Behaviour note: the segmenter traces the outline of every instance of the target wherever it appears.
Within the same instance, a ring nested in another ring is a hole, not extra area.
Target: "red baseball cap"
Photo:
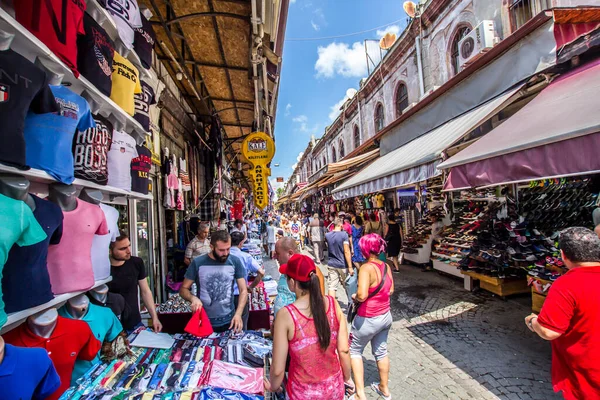
[[[281,274],[284,274],[297,281],[303,282],[307,282],[311,280],[310,274],[316,271],[316,266],[314,262],[310,257],[300,254],[293,254],[290,258],[287,264],[281,265],[279,270]]]

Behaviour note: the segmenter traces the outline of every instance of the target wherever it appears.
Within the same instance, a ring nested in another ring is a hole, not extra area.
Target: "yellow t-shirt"
[[[379,194],[375,196],[376,204],[376,208],[382,208],[384,207],[385,197],[382,193]]]
[[[133,116],[135,112],[134,101],[134,95],[142,92],[138,69],[129,61],[116,52],[115,51],[112,70],[112,88],[110,98],[122,108],[126,112],[130,115]]]

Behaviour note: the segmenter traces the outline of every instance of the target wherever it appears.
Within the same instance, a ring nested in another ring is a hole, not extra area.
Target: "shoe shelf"
[[[443,245],[449,246],[452,247],[457,247],[465,249],[470,249],[471,247],[471,245],[469,245],[453,243],[452,244],[450,240],[444,240],[440,243]]]
[[[100,185],[92,182],[76,178],[72,184],[78,187],[98,190],[110,196],[121,197],[128,197],[141,200],[152,200],[152,194],[147,194],[145,195],[140,193],[127,191],[116,187]],[[0,164],[0,172],[6,173],[17,174],[26,177],[29,181],[44,184],[50,184],[59,182],[56,179],[43,170],[35,169],[24,170]]]
[[[486,202],[498,201],[499,199],[495,197],[482,197],[478,198],[461,198],[452,200],[456,203],[457,202],[469,202],[488,201]]]
[[[525,279],[513,277],[505,278],[493,277],[473,271],[462,271],[462,274],[468,276],[474,280],[478,280],[480,284],[480,288],[495,294],[503,298],[511,295],[529,293],[530,289]]]
[[[466,277],[462,274],[460,269],[445,262],[439,260],[433,259],[432,260],[432,265],[435,270],[454,276],[463,279]]]
[[[92,100],[99,105],[100,109],[94,111],[101,114],[106,117],[111,115],[124,126],[123,130],[130,134],[137,136],[139,141],[143,140],[147,134],[143,127],[133,117],[128,114],[119,106],[115,102],[105,95],[83,76],[75,77],[70,69],[43,43],[18,22],[5,10],[0,7],[0,31],[4,31],[16,34],[10,47],[15,51],[33,63],[38,57],[45,61],[45,64],[55,72],[65,75],[61,84],[69,86],[72,91],[78,94],[87,93]]]
[[[433,257],[434,256],[450,260],[455,261],[460,261],[464,258],[462,257],[456,257],[445,254],[432,251],[431,253]]]
[[[108,277],[108,278],[96,281],[92,287],[86,290],[62,294],[56,296],[50,301],[44,304],[24,310],[8,314],[7,322],[0,331],[0,334],[3,334],[18,326],[30,316],[53,307],[58,308],[64,304],[68,300],[106,283],[112,281],[112,277]]]

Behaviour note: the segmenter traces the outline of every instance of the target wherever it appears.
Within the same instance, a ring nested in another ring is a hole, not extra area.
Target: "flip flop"
[[[370,386],[377,394],[385,400],[391,400],[392,398],[392,396],[391,395],[387,396],[385,396],[383,392],[379,389],[379,382],[372,382]]]

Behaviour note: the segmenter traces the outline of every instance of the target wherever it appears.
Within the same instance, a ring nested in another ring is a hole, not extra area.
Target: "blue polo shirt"
[[[250,254],[243,251],[239,248],[233,245],[230,250],[230,255],[232,255],[240,260],[245,269],[245,275],[246,283],[248,283],[248,277],[250,273],[256,273],[260,270],[260,266],[258,263]],[[236,281],[234,284],[234,295],[239,295],[239,289]]]
[[[37,348],[26,348],[16,347],[9,344],[5,344],[4,353],[4,358],[0,365],[0,397],[8,399],[46,399],[58,389],[60,385],[60,379],[45,349]]]
[[[103,307],[90,303],[88,311],[84,317],[80,319],[88,324],[95,337],[102,343],[106,341],[111,342],[123,331],[122,325],[110,308]],[[100,362],[99,354],[101,349],[92,361],[80,360],[76,360],[73,372],[71,378],[71,385],[74,385],[76,380],[85,374],[91,367]],[[65,305],[58,310],[60,316],[71,319],[75,319],[69,313]]]

